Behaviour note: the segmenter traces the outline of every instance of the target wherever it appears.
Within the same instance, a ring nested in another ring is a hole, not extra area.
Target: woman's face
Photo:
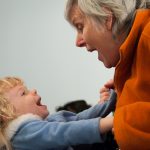
[[[113,39],[112,32],[112,18],[110,17],[103,25],[99,25],[93,22],[89,18],[85,17],[78,7],[78,6],[75,5],[72,9],[70,15],[70,20],[73,25],[76,29],[77,31],[76,42],[76,46],[81,47],[86,47],[86,49],[90,52],[97,51],[98,53],[98,59],[104,63],[105,67],[109,68],[114,67],[115,67],[119,60],[119,50],[120,44]]]
[[[30,90],[30,91],[26,89],[27,88],[21,85],[17,85],[19,86],[16,86],[12,88],[8,91],[5,94],[5,95],[8,100],[14,107],[17,114],[18,115],[20,115],[30,113],[37,115],[38,115],[43,118],[43,119],[47,117],[49,113],[46,106],[44,105],[42,105],[41,101],[41,97],[37,94],[36,90]]]

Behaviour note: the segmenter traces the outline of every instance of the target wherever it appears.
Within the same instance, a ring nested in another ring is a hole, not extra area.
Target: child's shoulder
[[[7,139],[11,139],[13,136],[17,131],[24,123],[33,121],[34,120],[42,120],[39,116],[31,114],[26,114],[22,115],[11,121],[7,127],[5,131],[5,132]]]

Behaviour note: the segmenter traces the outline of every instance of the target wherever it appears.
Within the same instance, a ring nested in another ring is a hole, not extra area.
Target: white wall
[[[29,88],[36,88],[42,97],[43,103],[47,104],[51,112],[54,112],[56,107],[72,100],[81,99],[85,99],[90,104],[95,104],[99,97],[99,89],[108,79],[112,78],[114,70],[105,68],[102,63],[98,61],[96,53],[88,53],[85,49],[75,48],[75,31],[64,18],[64,6],[65,0],[0,0],[0,77],[9,75],[14,76],[18,76],[24,79]]]

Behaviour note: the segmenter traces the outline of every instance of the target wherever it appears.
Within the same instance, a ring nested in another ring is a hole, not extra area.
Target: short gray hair
[[[65,16],[66,18],[70,23],[70,17],[69,15],[71,10],[74,5],[78,5],[81,10],[84,14],[95,22],[100,23],[104,22],[105,20],[110,14],[103,9],[105,8],[111,11],[115,20],[113,27],[113,31],[114,35],[116,35],[122,31],[124,31],[128,32],[128,30],[131,26],[132,25],[132,21],[135,15],[137,9],[141,9],[150,8],[150,0],[67,0],[65,12]]]

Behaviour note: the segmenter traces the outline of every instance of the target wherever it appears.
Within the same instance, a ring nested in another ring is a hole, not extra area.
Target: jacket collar
[[[22,115],[11,121],[5,130],[5,135],[8,140],[10,140],[14,135],[20,127],[20,126],[26,122],[28,122],[34,120],[41,120],[41,118],[39,116],[31,114],[24,114],[26,115]]]

